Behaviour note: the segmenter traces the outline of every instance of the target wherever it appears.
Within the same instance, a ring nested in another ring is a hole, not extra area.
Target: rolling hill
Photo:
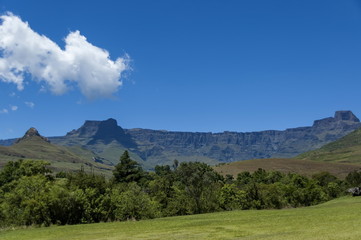
[[[297,159],[318,161],[327,162],[353,163],[361,164],[361,129],[358,129],[340,139],[325,145],[318,149],[301,154],[295,158]]]
[[[248,171],[252,172],[260,168],[267,170],[277,170],[283,172],[296,172],[302,174],[309,175],[309,176],[315,173],[323,171],[327,171],[336,176],[343,178],[350,172],[354,170],[361,170],[361,129],[357,129],[349,134],[318,149],[300,154],[294,158],[286,159],[260,159],[236,162],[226,164],[215,167],[217,171],[223,174],[229,174],[236,175],[242,171]]]
[[[54,145],[46,138],[40,135],[35,128],[30,128],[23,137],[19,139],[11,146],[0,146],[0,166],[5,165],[9,160],[26,159],[46,160],[51,163],[51,168],[56,171],[71,171],[78,170],[83,166],[85,170],[89,171],[91,170],[98,173],[109,175],[111,168],[109,165],[96,162],[96,155],[91,153],[89,150],[78,148],[70,149],[66,147]],[[75,150],[80,153],[76,155]]]
[[[217,165],[213,168],[221,174],[224,175],[230,174],[236,177],[238,173],[245,171],[253,172],[260,168],[269,171],[279,171],[285,173],[297,173],[302,175],[311,176],[314,174],[325,171],[330,173],[340,178],[345,178],[347,174],[355,170],[361,170],[361,164],[334,163],[328,162],[320,162],[309,160],[304,160],[292,158],[286,159],[258,159],[242,161],[235,162]]]

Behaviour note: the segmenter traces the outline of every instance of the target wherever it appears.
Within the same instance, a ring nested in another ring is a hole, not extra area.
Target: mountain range
[[[287,129],[283,131],[273,130],[254,132],[224,132],[220,133],[202,132],[182,132],[134,128],[136,129],[122,129],[114,118],[103,121],[86,121],[80,128],[72,130],[64,136],[46,138],[53,144],[65,148],[76,155],[82,156],[81,158],[98,164],[111,166],[118,163],[120,155],[127,149],[132,157],[147,169],[152,169],[155,165],[172,164],[175,159],[179,161],[199,161],[211,164],[224,163],[252,159],[281,158],[290,158],[309,151],[314,150],[343,137],[361,127],[360,120],[350,111],[336,111],[334,116],[314,121],[313,126]],[[0,140],[0,145],[15,145],[16,139]]]
[[[110,119],[103,121],[87,121],[79,129],[71,131],[63,137],[49,138],[53,143],[68,146],[80,144],[93,151],[105,159],[116,164],[122,151],[127,148],[136,160],[149,168],[153,167],[157,164],[172,164],[175,158],[180,161],[201,161],[213,164],[221,162],[230,162],[242,160],[262,158],[289,158],[320,147],[328,143],[336,140],[361,127],[359,119],[350,111],[337,111],[334,116],[314,121],[313,126],[288,129],[284,131],[271,130],[267,131],[242,133],[238,132],[209,133],[199,132],[181,132],[144,129],[124,129],[117,125],[116,120]]]

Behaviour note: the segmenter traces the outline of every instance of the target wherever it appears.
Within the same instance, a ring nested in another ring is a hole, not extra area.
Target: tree
[[[215,172],[213,168],[208,165],[204,163],[198,162],[182,162],[176,170],[176,175],[178,179],[183,186],[190,199],[195,202],[194,207],[195,205],[194,213],[202,213],[214,211],[219,208],[219,197],[221,185],[223,184],[223,177],[216,172]]]
[[[115,181],[119,183],[122,182],[128,183],[133,182],[139,182],[144,176],[144,172],[143,170],[138,163],[130,158],[128,151],[125,151],[120,158],[120,163],[118,163],[115,167],[115,171],[114,169],[113,174]]]
[[[221,207],[226,210],[242,209],[246,208],[247,200],[246,192],[244,190],[240,190],[234,183],[229,184],[227,183],[221,188],[220,201]]]
[[[156,167],[155,165],[155,172],[152,176],[152,180],[148,182],[147,189],[147,191],[152,198],[159,202],[161,206],[163,209],[167,208],[169,201],[174,197],[173,184],[175,179],[175,175],[173,171],[171,169],[169,165],[161,166],[157,165]],[[169,213],[165,213],[166,216]]]
[[[15,180],[11,183],[12,187],[11,191],[6,193],[4,197],[2,204],[3,213],[5,216],[8,225],[14,224],[17,225],[42,225],[49,226],[51,221],[48,204],[48,195],[51,184],[46,177],[39,175],[34,176],[24,176],[17,180]]]
[[[326,187],[329,183],[338,181],[337,180],[337,178],[328,172],[322,172],[315,174],[311,177],[318,182],[316,183],[322,187]]]
[[[179,162],[176,158],[173,162],[173,167],[175,171],[179,165]]]
[[[251,173],[247,171],[244,171],[240,173],[237,176],[237,177],[236,181],[238,186],[241,187],[246,185],[252,182],[253,181]]]
[[[356,171],[356,170],[352,172],[347,175],[345,180],[346,180],[347,183],[352,187],[357,187],[361,185],[361,171]]]
[[[125,192],[121,192],[117,189],[113,189],[112,196],[111,196],[113,204],[115,207],[114,213],[116,219],[121,220],[133,220],[148,219],[156,217],[160,215],[159,208],[159,203],[150,199],[149,195],[142,191],[142,190],[135,182],[128,184],[128,188]]]
[[[39,160],[27,160],[19,159],[21,160],[13,161],[9,161],[4,167],[0,173],[0,187],[14,180],[18,180],[19,179],[23,176],[46,175],[52,172],[51,171],[51,170],[47,168],[50,164],[47,162]]]

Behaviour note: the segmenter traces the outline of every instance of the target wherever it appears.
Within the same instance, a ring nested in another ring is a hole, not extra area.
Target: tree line
[[[285,174],[277,171],[267,171],[260,169],[252,173],[248,172],[242,172],[235,178],[230,175],[223,177],[207,164],[198,162],[174,162],[173,166],[156,166],[154,172],[144,171],[138,163],[130,158],[126,150],[120,158],[120,163],[116,165],[111,180],[96,174],[87,173],[82,169],[76,172],[61,172],[54,175],[49,169],[49,163],[43,161],[25,160],[11,161],[6,164],[0,172],[0,227],[31,225],[42,226],[118,221],[147,219],[159,217],[195,214],[238,209],[275,209],[315,205],[343,195],[348,187],[361,185],[361,172],[352,172],[343,181],[326,172],[322,172],[311,177],[307,177],[294,173]]]

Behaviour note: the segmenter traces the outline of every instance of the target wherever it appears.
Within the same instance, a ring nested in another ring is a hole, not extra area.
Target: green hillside
[[[243,171],[255,172],[259,167],[268,171],[293,172],[310,176],[318,172],[326,171],[338,177],[343,178],[350,172],[361,169],[361,128],[360,128],[334,142],[329,143],[318,149],[301,154],[294,158],[262,159],[258,159],[228,163],[215,167],[215,170],[224,175],[229,174],[236,176],[239,173]]]
[[[19,139],[16,143],[11,146],[0,146],[0,167],[4,165],[10,160],[27,159],[32,159],[45,160],[51,163],[52,170],[57,171],[72,171],[81,169],[83,167],[87,171],[92,171],[110,176],[112,167],[94,161],[93,158],[95,156],[91,151],[77,147],[70,148],[54,145],[38,134],[36,130],[30,129],[23,138]],[[36,132],[29,134],[29,131],[36,131]],[[79,154],[76,153],[77,150]]]
[[[267,171],[279,171],[283,173],[296,173],[307,176],[311,176],[314,174],[325,171],[331,173],[331,174],[340,178],[345,178],[347,174],[355,170],[361,169],[361,165],[357,164],[336,163],[326,162],[318,162],[309,160],[293,159],[286,159],[283,158],[279,159],[258,159],[243,161],[234,162],[220,165],[214,167],[216,171],[223,175],[232,174],[235,178],[238,173],[245,171],[253,172],[260,168],[261,168]]]
[[[15,240],[19,239],[26,240],[34,239],[41,240],[98,240],[135,239],[237,239],[298,240],[302,239],[315,240],[338,240],[342,239],[359,240],[361,235],[360,223],[359,210],[361,206],[361,198],[353,197],[344,197],[317,206],[302,208],[278,210],[253,210],[224,212],[186,216],[163,218],[151,220],[105,223],[65,226],[55,226],[47,228],[36,228],[0,231],[0,239],[5,240]]]
[[[352,163],[361,163],[361,128],[360,128],[340,139],[331,143],[327,144],[320,148],[312,151],[301,154],[295,158],[300,159],[318,161],[329,162]]]

